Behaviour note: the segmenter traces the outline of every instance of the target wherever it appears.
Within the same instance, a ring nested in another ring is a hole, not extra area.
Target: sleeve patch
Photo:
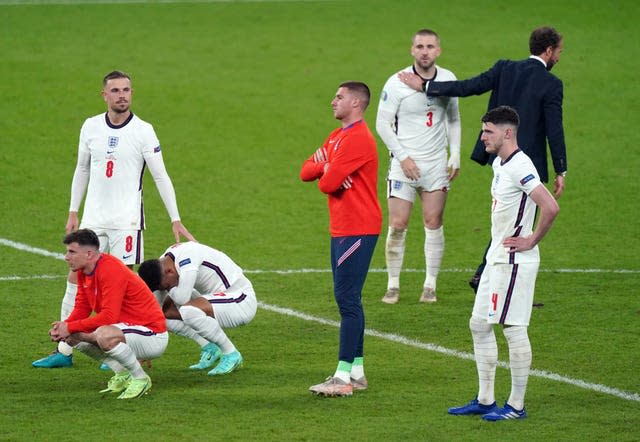
[[[520,180],[520,184],[523,185],[524,185],[528,182],[535,178],[533,174],[530,174]]]
[[[186,265],[191,263],[190,257],[185,259],[181,260],[178,265],[180,266],[178,267],[182,267]]]

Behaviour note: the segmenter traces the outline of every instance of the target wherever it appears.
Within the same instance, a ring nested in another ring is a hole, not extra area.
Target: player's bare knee
[[[193,306],[203,311],[207,316],[214,317],[214,312],[211,303],[204,297],[198,297],[193,299],[184,305]]]
[[[120,329],[116,327],[108,325],[109,326],[101,326],[96,329],[95,334],[96,341],[101,350],[106,351],[112,350],[114,348],[121,342],[126,342],[124,335]]]
[[[424,225],[427,229],[432,230],[436,230],[441,228],[443,224],[443,220],[441,216],[436,216],[434,217],[425,217],[424,221]]]

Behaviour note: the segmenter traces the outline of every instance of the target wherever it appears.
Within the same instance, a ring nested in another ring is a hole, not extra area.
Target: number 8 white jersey
[[[107,114],[103,113],[89,118],[83,124],[80,134],[77,170],[85,171],[89,166],[89,179],[81,226],[89,228],[99,228],[121,230],[144,229],[144,219],[142,199],[142,180],[147,159],[158,156],[162,163],[160,144],[152,125],[131,114],[128,120],[121,125],[115,126],[108,121]],[[82,195],[72,191],[70,211],[78,211]]]

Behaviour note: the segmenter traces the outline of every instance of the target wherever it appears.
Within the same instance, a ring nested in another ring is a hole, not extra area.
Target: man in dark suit
[[[466,80],[457,81],[435,82],[424,81],[413,73],[401,72],[397,75],[404,83],[419,91],[424,91],[427,96],[446,96],[463,97],[482,94],[491,90],[488,109],[503,105],[514,107],[520,116],[521,123],[518,133],[518,145],[532,160],[543,182],[549,182],[546,145],[548,141],[555,173],[553,192],[555,198],[559,198],[564,189],[567,166],[562,116],[563,87],[561,80],[549,72],[559,60],[563,47],[562,37],[553,27],[539,27],[532,32],[529,40],[530,58],[521,61],[498,60],[493,67],[477,76]],[[491,164],[495,156],[487,153],[479,136],[470,158],[482,165]],[[476,292],[485,263],[484,259],[469,283]]]

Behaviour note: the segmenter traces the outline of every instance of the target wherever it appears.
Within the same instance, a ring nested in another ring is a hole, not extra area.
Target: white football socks
[[[201,336],[219,346],[223,354],[228,354],[236,350],[234,345],[225,334],[218,321],[214,318],[207,316],[203,311],[196,307],[190,306],[181,306],[179,310],[185,324],[192,328]]]
[[[359,379],[365,376],[364,369],[363,361],[363,357],[356,357],[354,360],[351,368],[350,377],[354,379]]]
[[[350,380],[352,368],[352,364],[345,361],[339,361],[338,365],[333,377],[338,378],[346,383],[350,383]]]
[[[445,240],[443,230],[443,226],[438,227],[440,228],[434,229],[424,228],[425,232],[424,252],[425,256],[426,274],[424,285],[424,287],[429,287],[435,290],[437,278],[440,269],[445,246]]]
[[[112,358],[122,365],[131,375],[135,379],[144,379],[146,375],[132,349],[125,342],[120,342],[111,350],[105,352],[108,356]]]
[[[77,284],[67,281],[65,293],[61,305],[61,320],[64,320],[69,317],[74,308],[75,304],[75,299],[77,291]],[[57,345],[58,352],[68,356],[72,355],[74,349],[65,342],[61,341]]]
[[[470,330],[472,335],[479,383],[478,400],[481,404],[488,405],[495,403],[494,389],[498,352],[497,344],[492,325],[483,320],[472,316],[469,323]]]
[[[385,247],[385,254],[388,277],[388,283],[387,288],[399,288],[400,284],[400,274],[402,266],[405,248],[405,241],[407,229],[397,229],[389,226]]]
[[[173,333],[190,339],[196,342],[200,346],[198,347],[203,347],[209,343],[209,341],[201,336],[192,328],[188,326],[181,320],[167,319],[166,322],[168,330]]]
[[[87,342],[80,342],[74,347],[79,351],[96,360],[99,362],[103,362],[109,366],[115,373],[118,373],[127,370],[120,363],[111,357],[108,353],[104,352],[98,347],[94,345]]]
[[[512,384],[510,396],[507,402],[513,407],[518,410],[524,409],[524,400],[532,358],[532,352],[526,326],[513,326],[504,328],[503,332],[507,340],[509,351],[509,362],[511,374],[511,380]]]

